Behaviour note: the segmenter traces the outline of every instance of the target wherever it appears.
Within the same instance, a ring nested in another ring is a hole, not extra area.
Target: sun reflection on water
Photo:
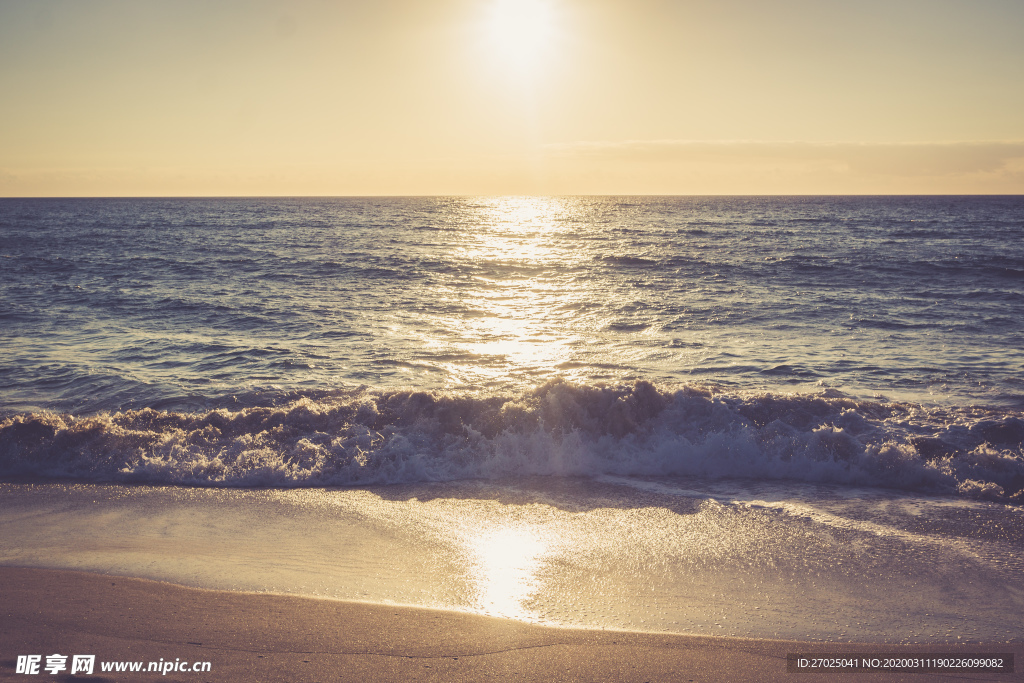
[[[478,361],[471,369],[450,364],[447,368],[451,375],[471,381],[500,381],[512,375],[525,376],[534,380],[557,374],[559,365],[570,360],[579,335],[574,331],[572,312],[581,295],[581,287],[565,269],[565,262],[572,259],[572,245],[565,235],[573,209],[571,201],[557,198],[519,197],[502,197],[486,200],[474,210],[473,219],[477,227],[455,253],[456,260],[469,265],[477,271],[470,284],[457,293],[462,310],[447,321],[447,326],[456,333],[460,352],[474,355]]]
[[[544,557],[549,551],[548,544],[535,529],[528,526],[506,526],[482,530],[470,537],[468,546],[472,559],[472,579],[478,588],[477,609],[488,615],[531,621],[537,620],[538,615],[526,607],[526,603],[539,588],[538,572]]]

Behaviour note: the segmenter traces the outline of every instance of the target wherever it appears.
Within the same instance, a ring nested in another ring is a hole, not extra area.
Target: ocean
[[[866,642],[990,642],[1020,639],[1024,589],[1024,197],[659,197],[0,199],[0,564],[85,569],[237,590],[272,591],[467,610],[555,625]]]

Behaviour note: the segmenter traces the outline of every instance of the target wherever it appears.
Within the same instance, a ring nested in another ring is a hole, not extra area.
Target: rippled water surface
[[[1015,197],[722,198],[97,199],[0,200],[0,405],[14,411],[49,408],[79,412],[144,406],[197,407],[210,397],[277,388],[329,388],[358,385],[467,390],[523,389],[559,377],[582,383],[646,380],[664,383],[710,383],[731,388],[836,389],[860,398],[880,397],[943,404],[1024,405],[1024,199]]]

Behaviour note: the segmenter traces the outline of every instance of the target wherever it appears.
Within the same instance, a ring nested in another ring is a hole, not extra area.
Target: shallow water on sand
[[[543,478],[512,482],[458,482],[353,489],[231,490],[67,484],[0,484],[0,564],[75,569],[137,576],[208,588],[274,592],[462,610],[552,625],[696,634],[862,642],[925,643],[999,642],[1021,638],[1018,617],[1024,607],[1024,516],[1019,508],[959,499],[909,495],[892,491],[749,481],[606,477],[597,479]]]

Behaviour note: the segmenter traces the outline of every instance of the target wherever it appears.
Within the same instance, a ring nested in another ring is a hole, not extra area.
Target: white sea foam
[[[18,415],[0,422],[0,475],[70,477],[75,479],[215,486],[297,487],[437,481],[531,475],[595,476],[599,475],[737,477],[776,479],[944,493],[1005,502],[1021,502],[1024,485],[1023,423],[1017,414],[858,401],[833,395],[722,394],[700,387],[660,389],[644,381],[618,388],[553,382],[519,394],[470,395],[364,389],[313,395],[293,394],[267,406],[268,396],[251,396],[246,407],[189,414],[148,409],[87,416],[35,413]]]

